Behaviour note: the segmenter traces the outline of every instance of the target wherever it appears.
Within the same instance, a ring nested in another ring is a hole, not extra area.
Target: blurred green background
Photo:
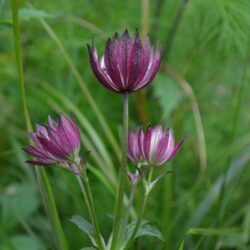
[[[132,34],[137,27],[144,37],[148,32],[153,44],[159,42],[163,50],[163,60],[161,69],[153,83],[146,91],[130,96],[130,127],[162,123],[166,127],[174,127],[176,140],[186,137],[183,147],[172,163],[157,170],[168,168],[174,172],[166,176],[152,192],[146,209],[145,218],[159,226],[165,241],[152,237],[139,238],[133,249],[177,249],[180,243],[185,240],[183,249],[250,249],[250,171],[249,167],[250,151],[250,111],[250,53],[250,0],[144,0],[140,1],[130,0],[63,0],[59,1],[19,1],[20,26],[27,100],[32,124],[46,122],[49,113],[54,117],[60,112],[75,116],[81,129],[84,151],[91,149],[90,162],[94,170],[89,173],[99,220],[103,234],[107,239],[113,222],[108,215],[113,213],[115,188],[119,166],[119,154],[105,132],[88,100],[90,94],[105,118],[117,143],[121,142],[122,110],[122,96],[110,92],[98,84],[90,69],[86,46],[93,38],[100,55],[103,51],[106,39],[117,31],[120,35],[127,27]],[[0,250],[14,249],[23,250],[56,249],[51,237],[50,228],[42,203],[33,168],[24,162],[28,159],[21,148],[29,143],[22,109],[13,38],[10,0],[0,0],[0,220]],[[57,169],[47,169],[69,247],[73,250],[91,245],[86,236],[68,219],[76,213],[88,218],[77,183],[71,173]],[[135,209],[140,206],[140,188],[136,194]]]

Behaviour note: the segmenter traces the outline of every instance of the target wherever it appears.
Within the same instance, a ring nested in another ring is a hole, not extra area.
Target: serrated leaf
[[[71,217],[70,220],[73,223],[81,230],[88,235],[94,246],[95,245],[96,247],[96,243],[94,229],[92,225],[93,224],[91,224],[86,220],[80,216],[79,215],[75,215]]]

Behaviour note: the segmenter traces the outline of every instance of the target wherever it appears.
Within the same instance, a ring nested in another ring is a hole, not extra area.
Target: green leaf
[[[147,224],[143,224],[139,229],[137,233],[136,238],[144,236],[148,236],[155,237],[162,241],[164,241],[163,235],[162,234],[158,228],[148,223]]]
[[[85,247],[83,248],[79,249],[81,250],[96,250],[96,248],[90,247]]]
[[[95,245],[96,247],[96,243],[94,229],[92,225],[93,224],[91,224],[86,220],[80,216],[78,215],[73,215],[70,219],[70,221],[76,225],[77,225],[78,228],[88,235],[94,246]]]
[[[145,220],[143,220],[141,225],[140,228],[139,228],[135,238],[138,238],[144,236],[149,236],[157,238],[162,241],[164,241],[164,238],[162,234],[158,228],[153,225],[149,222]],[[135,220],[131,222],[127,227],[125,235],[125,239],[123,244],[125,245],[126,243],[129,239],[134,229],[136,222],[136,220]]]
[[[175,79],[169,76],[162,74],[159,73],[155,81],[157,83],[153,85],[154,87],[154,94],[157,98],[159,102],[161,108],[163,112],[163,118],[164,120],[169,119],[170,116],[172,112],[177,106],[180,102],[182,100],[183,96],[182,90],[180,89],[179,85]]]

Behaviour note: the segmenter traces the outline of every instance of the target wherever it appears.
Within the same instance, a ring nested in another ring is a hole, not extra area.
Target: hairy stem
[[[113,232],[113,236],[111,250],[115,250],[117,245],[117,240],[120,229],[121,224],[123,200],[125,191],[125,187],[127,175],[127,157],[128,137],[128,123],[129,117],[128,102],[129,92],[128,94],[127,92],[123,94],[123,134],[122,155],[122,163],[120,171],[120,178],[118,196],[115,215],[114,227]]]
[[[54,197],[47,175],[44,169],[41,169],[36,167],[36,171],[37,179],[42,198],[44,206],[49,217],[50,221],[52,225],[54,236],[58,249],[66,250],[68,249],[67,244],[62,227],[59,217]],[[23,73],[23,69],[22,54],[20,34],[19,25],[18,4],[18,0],[11,0],[12,13],[13,27],[14,41],[16,57],[18,73],[20,85],[23,112],[27,129],[28,132],[32,131],[32,127],[28,110],[26,99],[25,87]]]

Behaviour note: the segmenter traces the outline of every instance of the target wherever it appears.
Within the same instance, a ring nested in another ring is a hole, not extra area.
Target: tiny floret
[[[80,160],[78,154],[80,149],[81,143],[80,132],[74,120],[72,120],[63,115],[60,115],[59,120],[55,121],[49,116],[47,125],[36,125],[36,131],[29,134],[30,137],[33,142],[34,146],[29,146],[23,149],[35,159],[27,161],[31,164],[46,166],[53,164],[57,164],[74,172],[79,172],[74,163]]]
[[[145,40],[143,44],[137,31],[132,39],[126,29],[121,38],[116,32],[112,39],[108,39],[104,53],[99,61],[97,51],[93,44],[88,46],[91,67],[93,72],[100,83],[110,90],[117,93],[129,92],[133,92],[143,88],[152,82],[159,68],[161,59],[161,53],[158,48],[154,49],[151,45],[148,36]]]

